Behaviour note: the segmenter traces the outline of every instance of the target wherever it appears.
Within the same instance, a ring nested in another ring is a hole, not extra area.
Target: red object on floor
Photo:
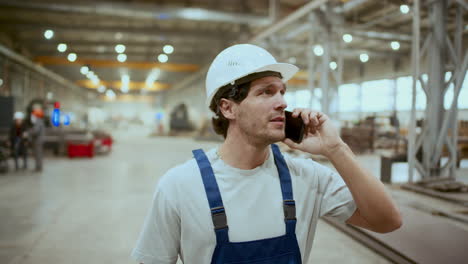
[[[77,157],[88,157],[92,158],[94,155],[94,141],[91,141],[84,143],[68,142],[68,146],[67,147],[68,151],[68,155],[70,158]]]
[[[101,142],[103,143],[101,144],[109,147],[109,150],[112,146],[113,142],[112,137],[105,137],[107,138],[103,138]]]

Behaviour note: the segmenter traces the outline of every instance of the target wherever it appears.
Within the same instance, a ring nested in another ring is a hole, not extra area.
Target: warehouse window
[[[401,77],[397,79],[397,110],[402,111],[407,110],[411,110],[412,100],[412,90],[413,80],[411,76]],[[416,89],[416,110],[424,110],[426,107],[426,96],[419,82],[417,82]],[[423,75],[423,80],[427,80],[427,75]]]
[[[284,97],[288,105],[287,109],[285,110],[291,111],[295,108],[310,108],[311,106],[311,94],[310,90],[304,89],[300,90],[287,92]],[[316,97],[312,98],[312,108],[315,110],[320,110],[321,107],[319,99],[318,100]],[[316,92],[316,96],[320,92]],[[316,91],[318,91],[319,88],[316,88]]]
[[[465,77],[458,99],[458,108],[461,109],[468,109],[468,78],[466,77]],[[444,105],[445,109],[450,109],[453,100],[454,92],[454,85],[455,84],[451,83],[446,93],[444,100]],[[445,77],[445,81],[451,80],[450,79],[452,75],[452,73],[451,72],[447,72]]]
[[[391,81],[386,79],[382,79],[384,80],[379,80],[363,82],[362,87],[362,111],[367,112],[372,112],[389,111],[393,109],[394,94]]]
[[[296,91],[296,107],[299,108],[309,108],[310,106],[311,93],[310,90],[300,90]]]
[[[344,84],[339,87],[339,111],[342,112],[358,112],[360,107],[359,96],[359,90],[360,88],[358,84],[357,84],[351,83],[353,84]]]

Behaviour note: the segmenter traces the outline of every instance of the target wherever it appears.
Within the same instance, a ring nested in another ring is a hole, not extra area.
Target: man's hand
[[[292,117],[301,117],[305,125],[305,133],[303,141],[299,144],[298,144],[289,139],[282,140],[283,142],[293,149],[297,149],[312,154],[319,154],[328,157],[337,149],[344,144],[339,135],[338,129],[334,126],[328,116],[320,112],[315,111],[308,109],[298,108],[293,111]]]

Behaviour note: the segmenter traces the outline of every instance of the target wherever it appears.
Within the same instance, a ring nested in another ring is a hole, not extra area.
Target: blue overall
[[[211,261],[212,264],[224,264],[228,263],[245,264],[253,263],[258,264],[301,264],[301,256],[295,232],[296,220],[295,202],[293,199],[293,194],[290,174],[286,163],[277,145],[273,144],[272,147],[276,166],[278,170],[283,200],[283,206],[285,217],[286,234],[282,236],[253,241],[241,242],[230,242],[229,240],[227,220],[221,196],[211,165],[203,150],[199,149],[193,151],[194,156],[198,164],[202,178],[211,211],[217,243]]]

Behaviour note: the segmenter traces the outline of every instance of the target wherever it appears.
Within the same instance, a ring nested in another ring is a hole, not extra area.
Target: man
[[[301,145],[284,138],[284,111],[287,106],[283,96],[286,90],[285,84],[299,69],[292,64],[278,63],[265,49],[249,44],[242,44],[227,48],[216,57],[209,69],[206,81],[207,102],[216,115],[213,121],[215,131],[226,138],[220,147],[209,151],[194,150],[194,158],[168,171],[160,180],[156,189],[153,203],[133,255],[141,263],[176,263],[178,255],[186,263],[290,263],[306,263],[309,259],[318,218],[324,215],[335,217],[350,224],[366,228],[378,232],[389,232],[401,227],[401,217],[396,207],[380,182],[358,164],[352,152],[340,138],[337,130],[325,114],[305,109],[295,109],[293,116],[302,118],[308,130]],[[332,162],[339,174],[311,160],[283,155],[273,143],[282,141],[292,148],[314,154],[322,154]]]
[[[22,156],[23,162],[23,169],[27,169],[27,146],[26,142],[27,136],[24,120],[24,114],[21,112],[16,112],[14,115],[14,123],[10,130],[10,144],[15,164],[15,169],[18,170],[19,168],[19,164],[18,159]]]

